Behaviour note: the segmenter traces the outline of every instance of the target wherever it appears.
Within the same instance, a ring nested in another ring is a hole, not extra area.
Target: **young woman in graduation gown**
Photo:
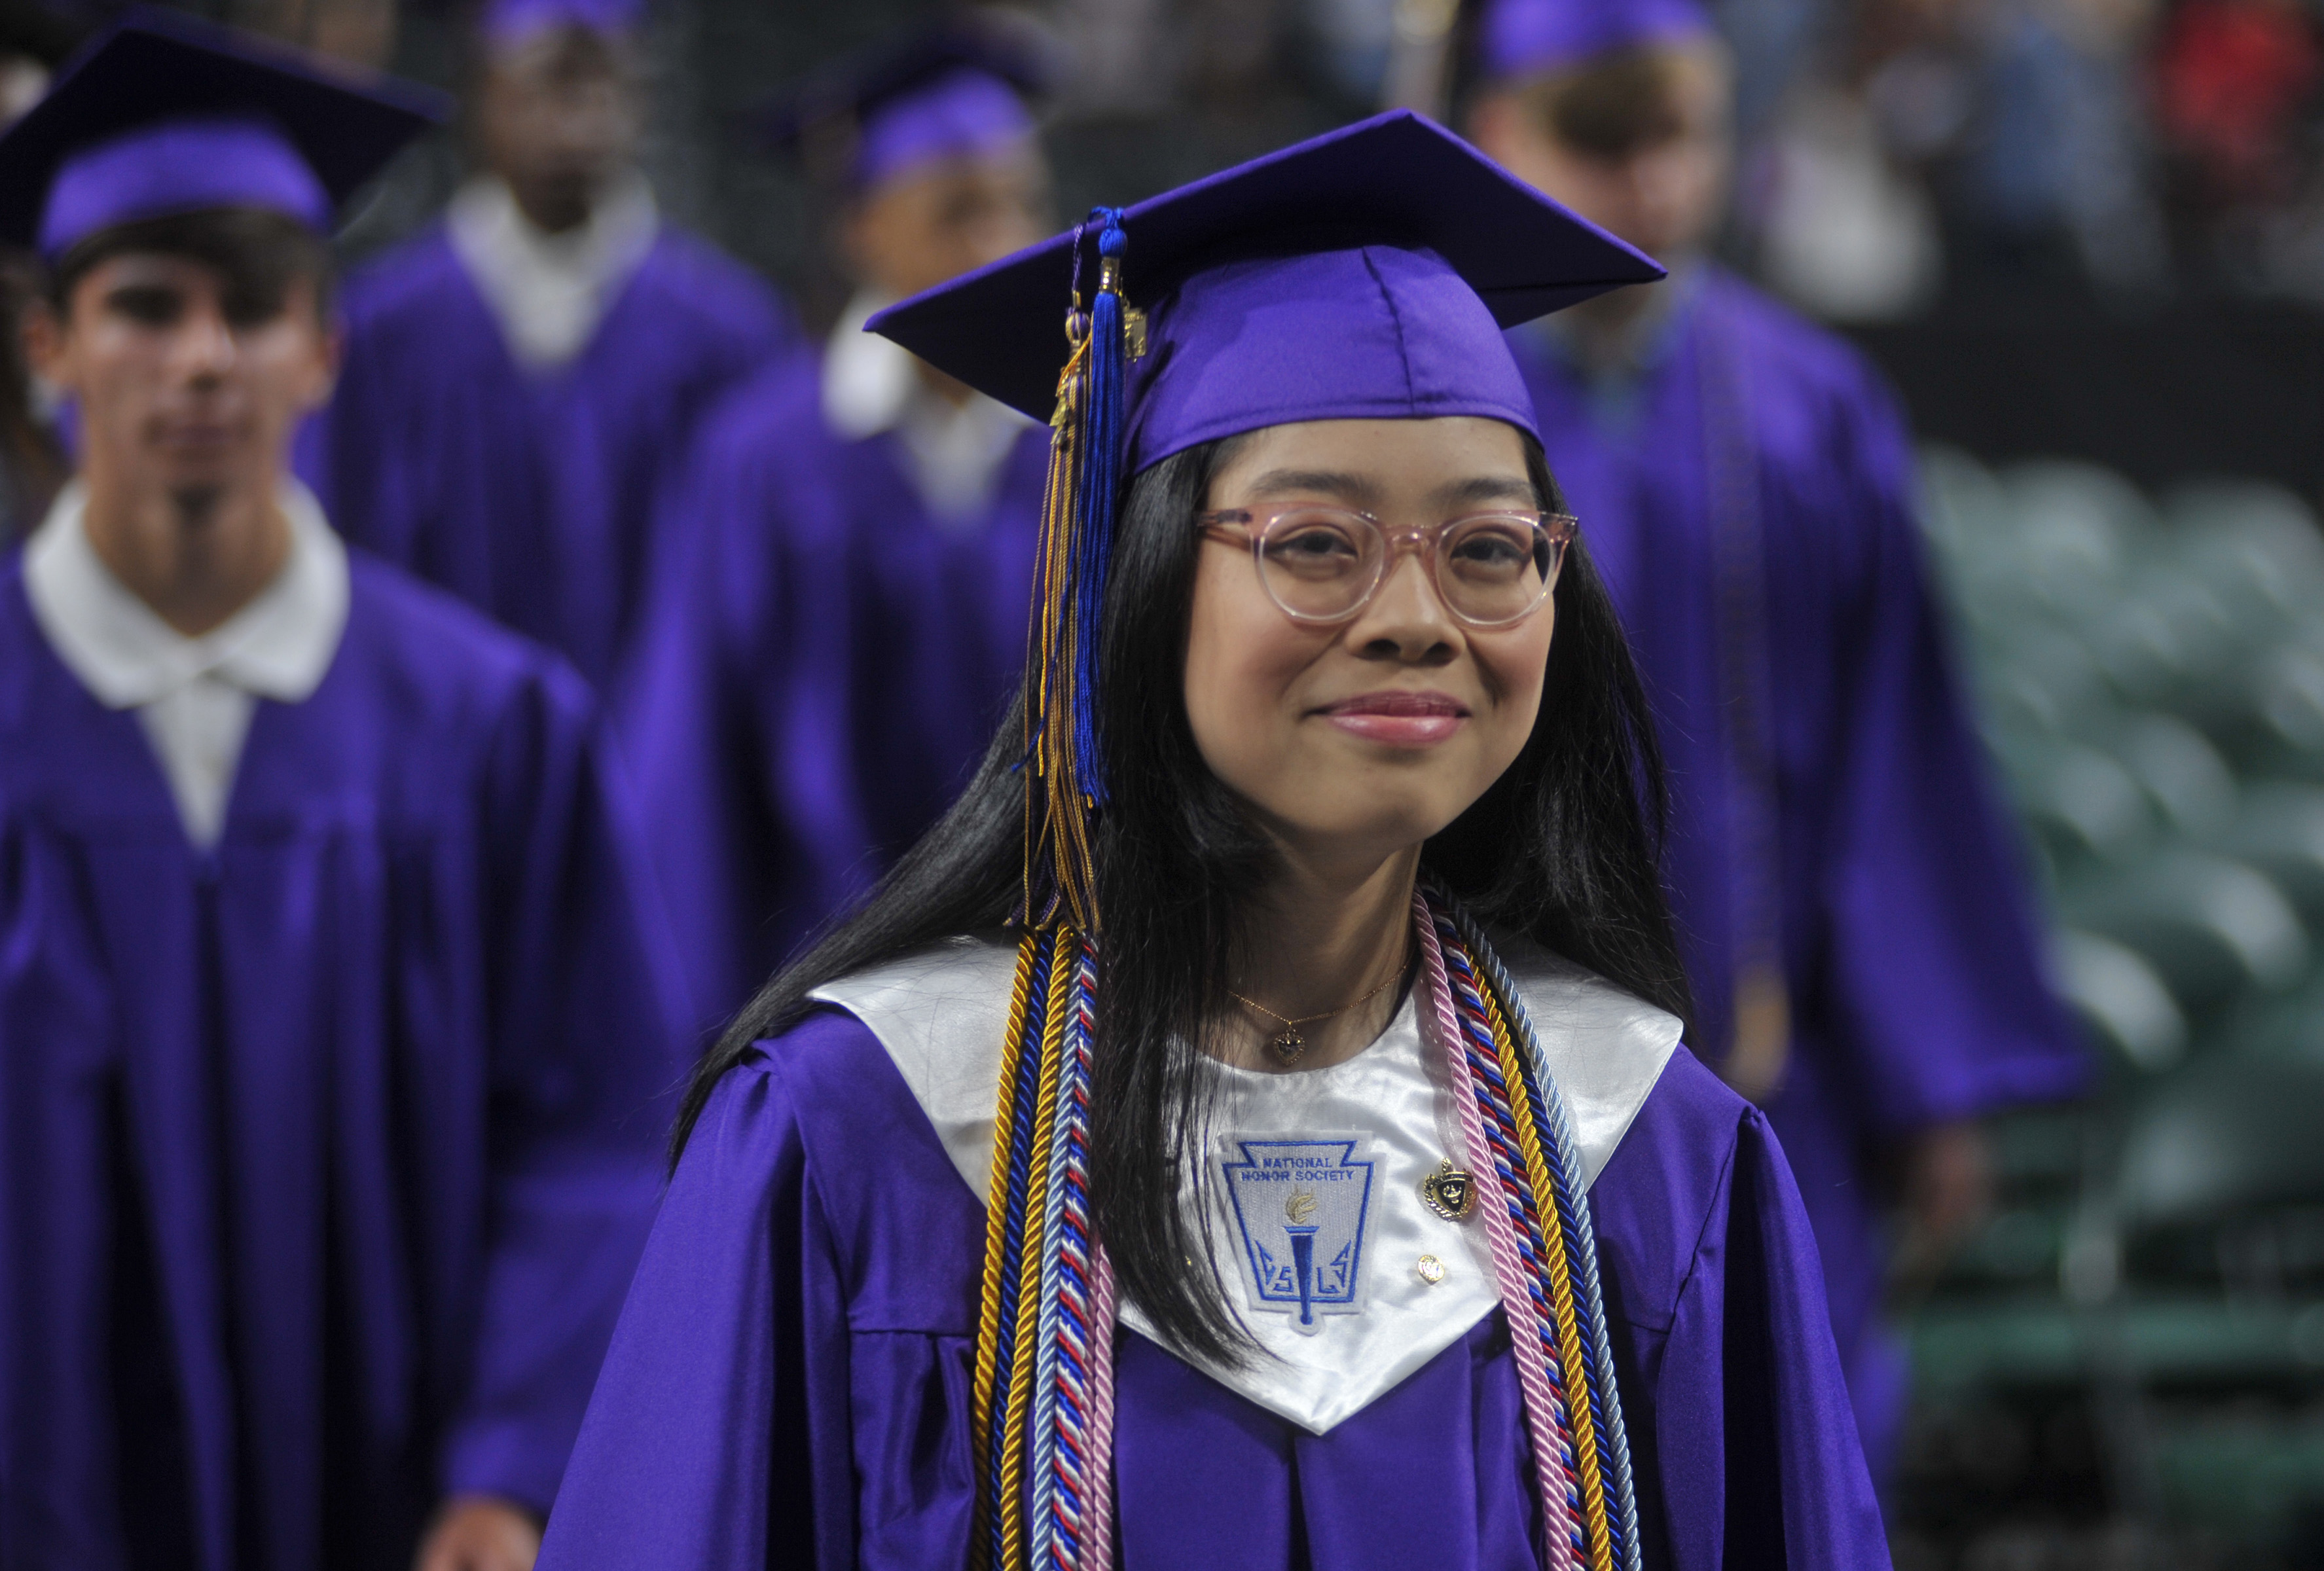
[[[1392,114],[1118,213],[889,312],[874,328],[1058,429],[1030,667],[1021,700],[962,800],[849,922],[770,986],[702,1067],[680,1125],[676,1173],[551,1520],[544,1566],[1534,1567],[1885,1566],[1881,1530],[1841,1383],[1800,1198],[1766,1121],[1679,1048],[1686,996],[1653,859],[1657,764],[1621,631],[1546,467],[1500,326],[1658,271],[1412,115]]]

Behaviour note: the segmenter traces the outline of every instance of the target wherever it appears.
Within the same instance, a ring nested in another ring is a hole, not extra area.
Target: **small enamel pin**
[[[1440,1162],[1439,1169],[1423,1179],[1418,1187],[1420,1198],[1437,1216],[1456,1222],[1464,1221],[1474,1209],[1476,1196],[1475,1181],[1472,1173],[1455,1169],[1447,1159]]]

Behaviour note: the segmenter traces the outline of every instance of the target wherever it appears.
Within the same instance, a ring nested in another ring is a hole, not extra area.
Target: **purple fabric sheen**
[[[643,807],[647,837],[706,1031],[731,1016],[811,929],[861,892],[948,806],[992,740],[1021,672],[1047,455],[1047,427],[1028,427],[1006,461],[984,517],[938,523],[921,502],[898,435],[837,437],[821,417],[819,362],[804,356],[737,389],[706,424],[692,464],[656,521],[654,585],[628,678],[615,696],[620,732]]]
[[[1678,45],[1717,37],[1711,17],[1696,0],[1492,0],[1484,12],[1478,51],[1487,80],[1501,82],[1563,70],[1613,51],[1662,45]]]
[[[668,226],[574,361],[547,372],[527,372],[509,353],[501,327],[438,226],[356,273],[346,288],[346,359],[331,406],[302,432],[299,464],[346,537],[447,589],[510,627],[558,648],[602,690],[627,655],[643,598],[654,507],[686,464],[696,422],[724,390],[800,346],[788,310],[755,274],[704,243]]]
[[[612,36],[632,32],[642,23],[647,0],[488,0],[476,22],[478,33],[492,46],[504,48],[521,42],[534,33],[552,28],[569,27]]]
[[[1016,89],[993,73],[963,65],[879,105],[865,117],[859,130],[851,182],[859,193],[918,170],[939,160],[990,157],[1022,145],[1036,131],[1032,117]]]
[[[1697,1006],[1697,1041],[1724,1045],[1732,1028],[1737,870],[1729,839],[1737,792],[1720,718],[1725,701],[1704,406],[1706,335],[1732,334],[1756,452],[1763,548],[1781,947],[1795,1032],[1788,1076],[1768,1111],[1789,1152],[1821,1248],[1836,1333],[1873,1456],[1887,1456],[1902,1410],[1896,1351],[1877,1315],[1886,1263],[1869,1156],[1883,1145],[1936,1124],[2076,1093],[2089,1069],[2069,1021],[2044,985],[2023,868],[1964,707],[1911,516],[1912,460],[1905,427],[1875,374],[1840,342],[1715,269],[1701,278],[1641,381],[1621,394],[1600,396],[1532,329],[1510,335],[1535,396],[1546,455],[1620,611],[1655,711],[1674,799],[1665,866]]]
[[[1531,400],[1494,316],[1467,282],[1434,252],[1375,245],[1229,263],[1198,272],[1151,308],[1148,354],[1130,366],[1126,473],[1204,442],[1281,424],[1320,419],[1485,416],[1534,432]]]
[[[285,215],[320,233],[328,233],[333,204],[313,169],[276,127],[254,117],[180,118],[145,126],[75,152],[61,161],[49,192],[36,239],[39,252],[51,264],[78,242],[103,229],[137,220],[216,208],[255,207]]]
[[[982,1214],[876,1039],[849,1016],[824,1010],[752,1054],[715,1091],[670,1186],[549,1527],[542,1571],[733,1571],[775,1566],[927,1571],[966,1566],[973,1492],[966,1436]],[[1624,1406],[1636,1450],[1645,1563],[1678,1571],[1782,1565],[1805,1571],[1863,1571],[1889,1562],[1823,1316],[1814,1248],[1780,1152],[1765,1122],[1687,1054],[1677,1055],[1592,1191]],[[1119,1563],[1154,1570],[1517,1571],[1544,1564],[1519,1396],[1503,1320],[1495,1313],[1384,1398],[1321,1438],[1296,1429],[1130,1333],[1116,1346]]]
[[[550,1502],[653,1209],[678,1027],[675,966],[646,916],[629,805],[608,774],[592,700],[561,661],[358,555],[344,642],[319,689],[301,704],[259,703],[218,848],[194,851],[134,714],[99,707],[56,658],[33,622],[18,569],[0,573],[0,1552],[11,1566],[154,1565],[299,1571],[349,1562],[407,1565],[426,1511],[447,1492],[493,1493],[538,1510]]]

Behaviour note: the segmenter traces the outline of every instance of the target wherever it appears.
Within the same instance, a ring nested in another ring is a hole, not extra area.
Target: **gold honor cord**
[[[1035,1397],[1034,1374],[1038,1357],[1044,1259],[1038,1219],[1046,1214],[1048,1188],[1055,1175],[1053,1162],[1038,1161],[1029,1167],[1025,1210],[1025,1246],[1019,1251],[1018,1305],[1001,1476],[1008,1499],[1014,1501],[1022,1497],[1028,1484],[1024,1452],[1029,1434],[1026,1418]],[[1057,932],[1044,1021],[1035,1128],[1045,1132],[1054,1130],[1065,1026],[1073,990],[1069,977],[1057,974],[1079,950],[1070,929]],[[1012,1510],[1004,1517],[1003,1559],[1008,1566],[1020,1564],[1023,1554],[1024,1513]]]
[[[982,1484],[990,1465],[993,1427],[992,1400],[995,1383],[1002,1291],[1006,1275],[1005,1246],[1006,1207],[1001,1200],[1007,1190],[1019,1061],[1040,947],[1037,935],[1028,933],[1019,946],[1009,1015],[1008,1034],[999,1083],[991,1169],[989,1179],[986,1234],[972,1398],[972,1456],[980,1485],[971,1545],[976,1564],[984,1564],[990,1505]]]

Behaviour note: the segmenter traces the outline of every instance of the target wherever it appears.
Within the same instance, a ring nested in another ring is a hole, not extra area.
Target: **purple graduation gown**
[[[304,436],[301,463],[333,522],[347,538],[446,588],[504,623],[562,651],[586,677],[602,687],[620,666],[641,605],[654,504],[686,457],[697,420],[724,390],[798,345],[788,311],[757,276],[703,242],[666,225],[580,354],[561,368],[528,372],[512,356],[500,325],[438,225],[355,274],[346,289],[346,363],[331,406]]]
[[[1029,426],[1004,460],[984,517],[938,524],[918,492],[895,433],[849,440],[833,433],[821,414],[819,362],[804,358],[768,372],[737,392],[706,426],[687,487],[673,492],[651,613],[617,712],[626,757],[635,773],[653,857],[705,1025],[730,1017],[805,934],[862,891],[947,808],[991,740],[1021,674],[1047,449],[1047,428]]]
[[[756,1050],[721,1083],[698,1125],[657,1223],[551,1520],[541,1571],[738,1571],[768,1566],[930,1571],[966,1566],[973,1498],[967,1429],[983,1214],[879,1040],[852,1016],[826,1008]],[[1886,1549],[1823,1315],[1815,1246],[1768,1125],[1686,1053],[1676,1053],[1594,1187],[1591,1200],[1637,1484],[1645,1563],[1662,1571],[1786,1566],[1796,1571],[1886,1566]],[[1527,1571],[1544,1564],[1518,1383],[1498,1309],[1415,1374],[1321,1438],[1286,1422],[1125,1328],[1116,1343],[1118,1562],[1128,1570]]]
[[[674,962],[641,917],[641,877],[627,803],[611,792],[592,698],[561,660],[358,554],[343,644],[310,699],[257,704],[219,845],[194,850],[136,715],[102,707],[57,658],[34,623],[18,564],[0,569],[0,1564],[14,1567],[178,1566],[225,1571],[408,1566],[424,1515],[447,1493],[485,1492],[541,1511],[551,1501],[654,1207],[678,1027]]]
[[[1902,1355],[1878,1320],[1886,1261],[1868,1159],[1880,1144],[1931,1125],[2076,1091],[2085,1066],[2068,1022],[2044,984],[2018,850],[1997,808],[1981,748],[1965,715],[1912,518],[1912,456],[1904,426],[1875,374],[1849,347],[1715,268],[1704,267],[1677,306],[1649,366],[1624,403],[1601,400],[1536,328],[1509,335],[1534,393],[1547,457],[1622,613],[1656,713],[1674,797],[1666,873],[1698,1007],[1697,1041],[1729,1041],[1739,931],[1755,904],[1737,881],[1768,878],[1794,1034],[1786,1074],[1767,1108],[1797,1175],[1821,1249],[1836,1333],[1876,1470],[1894,1441],[1906,1392]],[[1752,478],[1764,582],[1755,586],[1757,637],[1721,602],[1719,541],[1711,501],[1721,468]],[[1745,651],[1742,679],[1757,682],[1761,768],[1738,764],[1732,738],[1737,671],[1728,646]],[[1718,453],[1729,432],[1749,434],[1744,468]],[[1757,813],[1771,830],[1757,868],[1746,837]]]

